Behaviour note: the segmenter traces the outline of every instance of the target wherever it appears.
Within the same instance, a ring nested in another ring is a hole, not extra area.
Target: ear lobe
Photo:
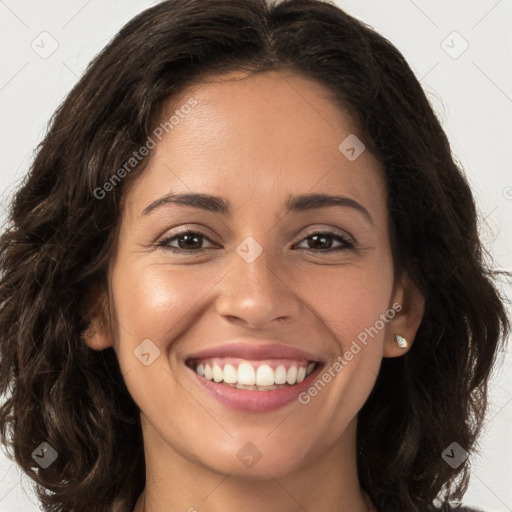
[[[94,285],[86,294],[84,301],[84,319],[88,322],[88,326],[81,334],[81,338],[92,350],[104,350],[112,345],[111,337],[109,332],[107,319],[108,313],[108,303],[105,291],[101,289],[99,285]]]
[[[383,357],[397,357],[406,353],[411,347],[422,320],[425,307],[425,300],[423,295],[409,276],[405,275],[397,286],[394,295],[394,302],[398,303],[402,306],[395,316],[390,322],[387,330],[383,353]],[[407,342],[407,348],[401,348],[395,338],[395,334],[403,337]]]

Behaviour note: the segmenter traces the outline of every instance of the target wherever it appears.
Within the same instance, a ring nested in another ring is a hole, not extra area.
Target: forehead
[[[160,121],[165,123],[192,96],[197,102],[190,114],[183,116],[173,130],[173,137],[167,138],[175,150],[182,144],[191,144],[194,138],[196,152],[207,150],[214,143],[217,150],[234,155],[241,151],[261,161],[282,157],[289,159],[292,153],[298,158],[321,160],[322,156],[330,153],[338,147],[337,141],[341,142],[346,135],[358,132],[362,136],[360,128],[355,118],[335,105],[333,93],[321,84],[289,71],[271,71],[263,73],[253,74],[232,73],[208,79],[192,86],[184,93],[174,99],[171,105],[163,111]],[[272,150],[271,154],[260,150]]]
[[[335,104],[331,91],[322,85],[295,73],[282,71],[248,75],[237,72],[196,83],[166,105],[156,125],[167,127],[151,153],[149,163],[142,176],[139,189],[131,199],[140,207],[143,202],[169,191],[190,192],[206,192],[223,196],[236,195],[241,203],[257,199],[270,203],[272,195],[286,195],[311,191],[328,193],[333,191],[363,197],[383,195],[380,164],[367,149],[355,161],[350,161],[339,149],[340,144],[349,137],[365,138],[355,119]],[[236,208],[243,205],[233,198]]]

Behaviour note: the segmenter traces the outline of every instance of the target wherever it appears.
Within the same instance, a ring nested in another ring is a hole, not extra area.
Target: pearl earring
[[[397,334],[396,336],[395,334],[395,340],[400,348],[406,348],[408,345],[407,340],[403,337]]]

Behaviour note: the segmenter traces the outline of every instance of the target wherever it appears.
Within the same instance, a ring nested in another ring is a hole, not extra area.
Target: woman
[[[485,416],[488,377],[508,328],[506,314],[478,237],[473,197],[464,176],[451,157],[449,143],[420,86],[401,54],[388,41],[329,2],[294,0],[272,4],[263,0],[164,1],[133,18],[95,59],[56,114],[26,180],[14,198],[9,225],[0,242],[0,281],[1,390],[13,389],[0,414],[3,443],[11,443],[16,462],[39,484],[39,497],[46,510],[155,512],[161,510],[218,511],[405,511],[448,510],[467,488],[469,459]]]

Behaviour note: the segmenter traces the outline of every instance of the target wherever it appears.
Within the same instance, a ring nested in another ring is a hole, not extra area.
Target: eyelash
[[[162,247],[174,253],[179,253],[194,254],[206,250],[204,249],[190,250],[182,249],[170,246],[170,242],[188,235],[198,235],[212,243],[208,236],[200,231],[187,230],[182,232],[165,238],[157,243],[157,247]],[[321,235],[331,237],[341,242],[343,245],[340,247],[325,250],[305,249],[305,250],[317,253],[328,253],[350,249],[354,249],[355,247],[353,242],[349,237],[341,235],[337,233],[326,231],[317,231],[309,234],[301,240],[301,242],[314,236]]]

